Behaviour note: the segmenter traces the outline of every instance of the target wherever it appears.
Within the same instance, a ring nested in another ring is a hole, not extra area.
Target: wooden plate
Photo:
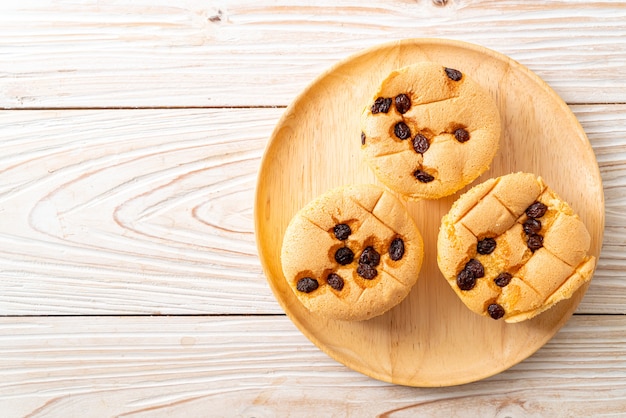
[[[526,171],[540,175],[581,216],[592,236],[591,254],[599,257],[604,227],[604,199],[599,169],[592,149],[581,126],[562,99],[535,74],[510,58],[479,46],[455,41],[428,39],[410,39],[374,47],[340,62],[319,77],[288,107],[270,139],[260,168],[255,205],[256,237],[260,258],[270,286],[281,306],[301,332],[331,357],[357,371],[383,381],[412,386],[449,386],[475,381],[498,373],[525,359],[545,344],[572,315],[588,286],[583,287],[570,299],[531,320],[516,324],[508,324],[473,314],[459,300],[439,272],[436,261],[436,239],[441,218],[461,192],[442,200],[411,202],[408,207],[423,235],[425,246],[425,258],[418,282],[404,302],[384,315],[362,323],[329,320],[310,314],[299,302],[286,283],[281,270],[280,253],[283,234],[292,216],[311,199],[333,187],[355,183],[378,183],[361,156],[359,119],[361,111],[386,75],[396,68],[426,60],[461,70],[489,89],[500,108],[503,130],[500,149],[488,171],[469,187],[489,178],[517,171]]]

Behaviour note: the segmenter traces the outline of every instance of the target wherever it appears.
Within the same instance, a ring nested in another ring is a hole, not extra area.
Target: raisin
[[[508,285],[510,282],[512,278],[511,274],[507,272],[503,272],[498,275],[494,280],[495,284],[500,287],[504,287]]]
[[[405,113],[410,109],[411,105],[411,101],[409,97],[405,94],[401,94],[395,97],[395,103],[397,111],[401,114]]]
[[[389,110],[391,106],[392,102],[391,98],[386,98],[380,97],[375,100],[375,101],[371,108],[371,113],[373,114],[382,113],[388,113]]]
[[[484,277],[485,273],[484,272],[484,268],[480,261],[479,261],[475,259],[470,259],[472,260],[469,260],[464,269],[467,270],[473,274],[473,275],[476,279]]]
[[[401,121],[396,124],[394,128],[394,133],[399,139],[404,140],[410,137],[411,135],[410,129],[405,123]]]
[[[455,69],[449,68],[445,68],[445,72],[448,77],[449,78],[454,81],[457,81],[461,80],[462,76],[462,72],[459,71]]]
[[[527,241],[527,245],[530,250],[534,252],[540,248],[543,247],[543,238],[542,236],[537,234],[533,234],[528,237]]]
[[[316,279],[309,277],[305,277],[300,279],[299,279],[296,285],[297,290],[304,293],[309,293],[315,290],[319,287],[318,281]]]
[[[491,318],[496,319],[496,320],[501,318],[504,316],[505,312],[504,308],[501,305],[493,303],[495,304],[490,304],[487,309],[488,312],[491,317]]]
[[[547,206],[544,204],[540,202],[535,202],[529,206],[526,210],[525,212],[529,218],[540,218],[545,214],[547,210]]]
[[[415,178],[419,181],[423,183],[428,183],[433,181],[434,177],[426,172],[418,169],[413,174]]]
[[[468,131],[462,128],[461,128],[454,130],[454,136],[457,141],[461,143],[467,142],[470,138],[470,135]]]
[[[343,280],[338,274],[334,273],[330,273],[327,277],[327,283],[334,289],[340,291],[342,290],[344,286],[344,282]]]
[[[340,264],[342,265],[346,265],[351,263],[354,259],[354,254],[350,248],[346,247],[341,247],[336,251],[334,256],[336,261]]]
[[[365,264],[360,264],[357,268],[357,274],[365,279],[370,280],[374,279],[377,275],[378,273],[376,269],[372,266]]]
[[[523,227],[524,232],[528,235],[538,234],[541,229],[542,225],[540,221],[538,220],[533,218],[529,218],[524,222]]]
[[[366,264],[370,266],[374,267],[378,265],[380,261],[380,254],[371,246],[367,246],[363,251],[359,259],[359,264]]]
[[[428,140],[425,136],[421,134],[417,134],[414,138],[413,140],[413,144],[412,144],[414,149],[417,153],[422,154],[426,152],[429,148],[430,145]]]
[[[337,239],[343,241],[347,239],[352,232],[350,226],[346,224],[337,224],[333,229],[334,234]]]
[[[470,290],[475,287],[476,281],[474,276],[468,269],[463,269],[457,276],[456,282],[459,288],[465,291]]]
[[[361,132],[361,144],[364,145],[365,145],[366,141],[366,137],[365,133]]]
[[[395,238],[391,243],[389,249],[389,254],[390,258],[394,261],[398,261],[399,260],[403,257],[405,250],[404,243],[402,239],[400,238]]]
[[[477,247],[477,252],[480,254],[485,255],[490,254],[494,251],[496,247],[496,243],[495,239],[491,238],[486,238],[478,242]]]

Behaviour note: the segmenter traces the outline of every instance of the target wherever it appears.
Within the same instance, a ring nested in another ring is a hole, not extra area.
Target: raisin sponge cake
[[[501,125],[499,111],[494,100],[488,91],[461,71],[430,62],[423,62],[396,70],[387,76],[361,114],[361,149],[365,159],[380,181],[390,188],[410,199],[434,199],[453,194],[471,182],[488,169],[498,149],[501,135]]]
[[[294,216],[286,229],[281,252],[281,260],[284,276],[297,297],[309,311],[330,318],[342,320],[365,320],[384,313],[402,301],[407,295],[417,280],[423,259],[423,241],[419,231],[403,203],[391,193],[375,185],[351,185],[330,190],[309,203]]]
[[[486,181],[472,188],[458,199],[442,220],[437,243],[437,261],[442,274],[463,302],[474,312],[496,319],[502,318],[507,322],[519,322],[533,317],[572,295],[582,285],[591,279],[595,264],[595,258],[587,255],[590,245],[590,235],[585,226],[569,205],[558,197],[540,178],[528,173],[514,173]]]

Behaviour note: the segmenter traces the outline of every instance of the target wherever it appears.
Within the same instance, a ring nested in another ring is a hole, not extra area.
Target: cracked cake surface
[[[309,311],[331,318],[345,320],[363,320],[382,314],[402,301],[407,295],[417,280],[423,259],[423,241],[420,233],[402,202],[388,191],[373,185],[351,185],[330,190],[311,201],[294,216],[288,226],[282,243],[281,260],[284,276],[297,297]]]
[[[461,196],[442,219],[437,244],[437,261],[442,274],[466,306],[476,313],[509,322],[517,322],[534,317],[564,299],[570,298],[579,287],[591,279],[596,258],[586,255],[590,247],[590,236],[584,224],[568,205],[535,174],[519,172],[488,180],[474,187]]]
[[[498,149],[501,132],[499,111],[489,92],[461,71],[430,62],[423,62],[396,70],[388,75],[363,111],[361,117],[361,148],[365,159],[378,178],[387,186],[410,199],[435,199],[452,194],[473,181],[488,168]]]

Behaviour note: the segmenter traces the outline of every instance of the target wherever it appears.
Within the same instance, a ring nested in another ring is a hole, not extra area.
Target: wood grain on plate
[[[310,314],[296,299],[281,273],[280,244],[287,224],[296,211],[314,197],[330,188],[346,184],[375,182],[374,176],[360,158],[359,115],[382,79],[392,70],[424,59],[467,73],[490,91],[499,107],[503,125],[501,147],[484,179],[516,171],[526,171],[540,175],[579,214],[592,236],[591,254],[598,256],[601,248],[604,223],[604,199],[599,169],[592,149],[581,126],[564,102],[540,79],[524,67],[507,57],[484,48],[460,42],[426,39],[417,39],[389,43],[365,51],[337,64],[312,83],[288,108],[276,128],[266,150],[259,174],[255,210],[257,240],[261,261],[278,301],[301,331],[330,356],[358,371],[385,381],[412,386],[444,386],[470,382],[495,374],[525,359],[549,340],[568,319],[582,298],[586,286],[573,297],[532,320],[513,325],[470,314],[441,277],[436,264],[436,237],[440,220],[457,195],[436,201],[410,202],[408,207],[423,235],[425,243],[425,259],[418,283],[404,302],[386,314],[368,321],[356,322],[332,321]]]

